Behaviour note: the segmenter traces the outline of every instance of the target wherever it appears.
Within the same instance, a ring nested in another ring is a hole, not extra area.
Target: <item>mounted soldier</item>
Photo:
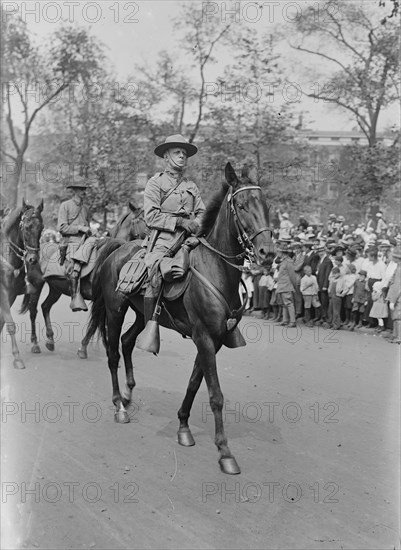
[[[61,204],[58,215],[58,230],[62,236],[62,240],[60,244],[60,264],[64,263],[65,259],[71,260],[71,264],[67,270],[67,275],[70,285],[71,300],[70,307],[73,311],[87,311],[87,307],[79,289],[79,280],[81,271],[83,265],[88,263],[92,250],[96,243],[96,237],[90,237],[90,220],[89,209],[84,203],[84,199],[86,194],[87,184],[83,178],[75,176],[66,186],[72,193],[72,197]]]
[[[196,233],[200,226],[200,219],[205,209],[199,190],[196,184],[184,177],[184,173],[188,158],[196,154],[198,150],[196,146],[190,143],[182,135],[173,135],[166,138],[165,142],[155,148],[154,153],[165,161],[165,170],[150,178],[146,185],[144,193],[144,218],[151,233],[144,243],[147,247],[145,263],[149,273],[149,283],[146,289],[144,302],[145,314],[145,322],[152,318],[163,279],[169,281],[183,277],[188,267],[188,253],[183,249],[177,256],[173,257],[187,236]]]

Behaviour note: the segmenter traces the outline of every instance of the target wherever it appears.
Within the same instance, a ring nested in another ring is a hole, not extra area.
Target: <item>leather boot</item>
[[[70,308],[74,311],[89,311],[79,289],[80,284],[79,282],[80,270],[75,269],[70,276],[69,279],[71,298]]]

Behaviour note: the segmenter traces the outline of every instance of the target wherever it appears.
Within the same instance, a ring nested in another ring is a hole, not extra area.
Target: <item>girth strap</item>
[[[221,292],[202,274],[191,264],[190,268],[193,274],[209,289],[220,302],[223,306],[225,310],[226,315],[229,317],[226,322],[227,330],[229,331],[235,328],[240,320],[245,309],[248,299],[248,292],[245,284],[241,278],[240,282],[245,290],[246,295],[243,302],[242,306],[237,310],[231,310],[225,298]]]

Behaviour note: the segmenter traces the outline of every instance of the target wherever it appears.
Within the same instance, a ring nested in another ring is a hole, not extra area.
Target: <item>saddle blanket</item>
[[[66,260],[62,266],[60,264],[60,254],[58,245],[50,242],[45,244],[41,247],[40,254],[40,265],[44,278],[56,277],[61,278],[67,278],[68,269],[71,264],[70,257],[70,251],[67,250]],[[91,252],[88,263],[83,265],[81,272],[80,279],[84,278],[92,272],[98,255],[98,251],[96,247],[94,247]]]

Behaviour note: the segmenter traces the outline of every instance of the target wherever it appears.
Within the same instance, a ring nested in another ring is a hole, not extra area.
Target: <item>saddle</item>
[[[46,243],[41,250],[40,265],[44,279],[52,277],[64,278],[68,278],[69,269],[71,268],[71,262],[69,258],[69,254],[67,251],[67,259],[60,266],[60,251],[58,245],[54,243]],[[84,264],[81,271],[80,280],[90,275],[94,268],[98,254],[98,250],[95,246],[91,252],[88,263]]]
[[[158,261],[153,267],[149,275],[145,262],[146,248],[139,249],[127,263],[121,268],[116,290],[126,294],[144,294],[147,285],[152,277],[163,277],[163,292],[162,296],[168,301],[173,301],[179,298],[185,291],[190,281],[192,274],[189,270],[189,253],[188,248],[192,249],[200,242],[192,237],[190,241],[189,238],[173,257],[165,257]],[[172,273],[178,271],[182,271],[183,276],[179,278],[173,278]]]

